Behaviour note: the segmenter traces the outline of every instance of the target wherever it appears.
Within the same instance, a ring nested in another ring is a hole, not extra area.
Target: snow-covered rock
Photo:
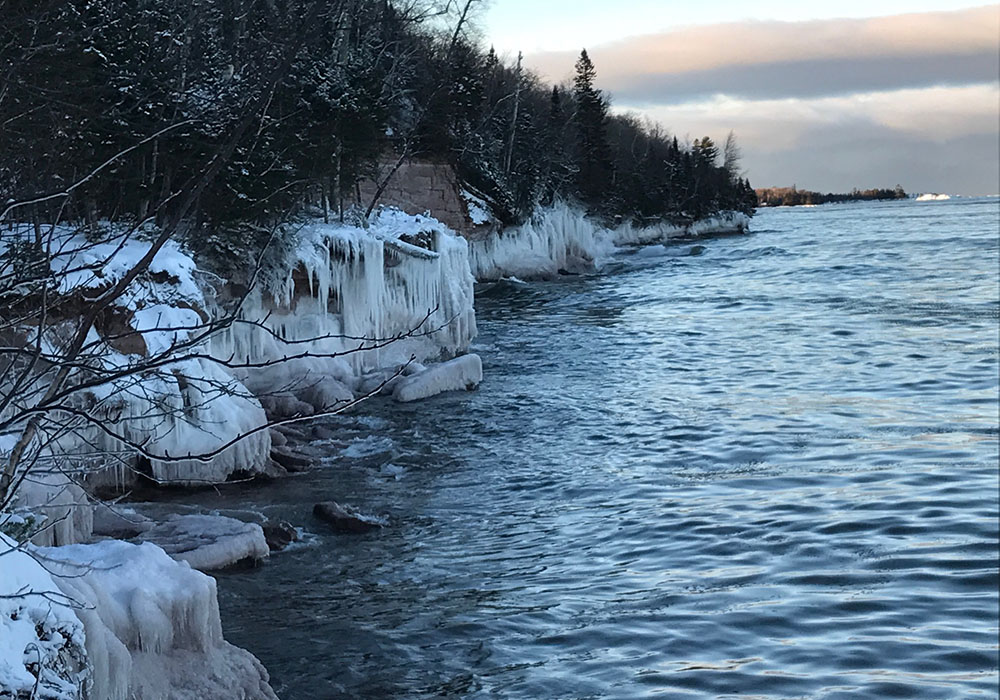
[[[392,396],[398,402],[409,402],[431,397],[446,391],[471,390],[481,383],[483,374],[481,358],[475,354],[468,354],[431,367],[403,379],[397,384]]]
[[[141,541],[154,543],[175,560],[187,562],[191,567],[203,571],[219,570],[246,561],[257,561],[267,558],[270,550],[260,525],[223,516],[198,514],[185,515],[173,514],[139,534]]]
[[[12,540],[0,533],[0,659],[0,698],[37,698],[51,700],[82,700],[84,688],[91,674],[87,659],[83,626],[49,572],[27,549],[19,549]]]

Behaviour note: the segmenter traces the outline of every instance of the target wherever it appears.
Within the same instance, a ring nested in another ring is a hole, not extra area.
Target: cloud
[[[721,96],[701,102],[650,107],[642,111],[682,137],[708,135],[720,141],[733,129],[745,153],[743,162],[753,183],[759,186],[796,184],[802,188],[841,192],[855,187],[890,186],[900,183],[909,191],[940,191],[969,194],[991,194],[1000,192],[998,117],[1000,86],[995,84],[958,87],[939,87],[875,92],[849,96],[748,101]]]
[[[589,51],[597,67],[599,85],[621,101],[636,103],[684,102],[718,93],[749,98],[807,97],[946,84],[957,85],[996,81],[998,76],[1000,21],[1000,4],[964,10],[901,15],[862,19],[841,19],[794,22],[757,21],[694,27],[631,38],[595,47]],[[527,64],[549,78],[562,79],[570,74],[577,55],[571,52],[550,52],[527,56]]]

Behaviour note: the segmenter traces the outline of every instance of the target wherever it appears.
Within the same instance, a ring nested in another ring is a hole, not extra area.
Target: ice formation
[[[481,383],[483,376],[482,361],[478,355],[468,354],[431,367],[401,380],[395,387],[393,394],[394,399],[400,402],[410,402],[430,397],[448,391],[469,390]]]
[[[92,686],[87,697],[111,700],[274,700],[266,671],[253,655],[228,643],[223,639],[214,579],[170,558],[163,550],[150,543],[134,544],[110,540],[98,543],[38,550],[60,591],[78,604],[74,611],[83,626]]]
[[[744,214],[728,212],[684,226],[676,226],[665,223],[640,228],[628,222],[612,230],[585,216],[582,210],[563,202],[556,202],[552,206],[538,210],[531,220],[520,226],[511,228],[471,244],[470,260],[473,273],[478,280],[550,278],[562,272],[576,273],[595,270],[621,246],[651,244],[679,237],[708,235],[713,233],[746,230],[750,221]]]
[[[951,196],[947,194],[931,193],[924,193],[916,197],[916,201],[946,201],[951,199]]]
[[[332,379],[351,387],[362,372],[407,361],[412,356],[422,359],[463,352],[476,333],[473,293],[474,280],[469,269],[467,242],[430,216],[412,216],[393,209],[384,209],[374,216],[368,229],[336,224],[309,223],[298,232],[299,244],[287,265],[245,305],[244,318],[267,326],[267,330],[248,323],[238,324],[212,341],[215,355],[255,363],[293,358],[247,380],[256,391],[294,389]]]
[[[46,472],[39,470],[28,475],[18,490],[14,503],[15,513],[30,516],[34,521],[32,542],[41,546],[54,546],[79,543],[90,539],[93,529],[93,510],[88,497],[80,486],[62,472]],[[0,525],[4,524],[5,516],[0,513]]]

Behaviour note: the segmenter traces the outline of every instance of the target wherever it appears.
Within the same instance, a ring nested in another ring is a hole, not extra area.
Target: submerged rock
[[[483,377],[482,362],[478,355],[468,354],[429,368],[405,378],[397,384],[393,396],[396,401],[407,402],[423,399],[448,391],[471,390],[478,386]]]
[[[317,440],[330,440],[338,438],[338,433],[322,426],[314,426],[312,429],[312,437]]]
[[[326,522],[332,526],[335,531],[345,533],[363,533],[383,527],[385,522],[373,516],[364,515],[348,506],[343,506],[333,501],[320,502],[314,506],[313,513],[315,517]]]
[[[297,454],[286,448],[280,447],[272,447],[271,454],[271,458],[288,472],[295,473],[306,471],[312,466],[312,460],[299,454]]]

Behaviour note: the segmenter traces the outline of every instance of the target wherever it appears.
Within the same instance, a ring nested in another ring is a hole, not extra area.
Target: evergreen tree
[[[576,105],[575,123],[578,135],[577,148],[577,184],[579,196],[591,212],[601,211],[611,191],[612,181],[612,167],[607,135],[608,108],[602,94],[595,86],[596,70],[584,48],[576,64],[576,73],[574,77],[574,97]]]

